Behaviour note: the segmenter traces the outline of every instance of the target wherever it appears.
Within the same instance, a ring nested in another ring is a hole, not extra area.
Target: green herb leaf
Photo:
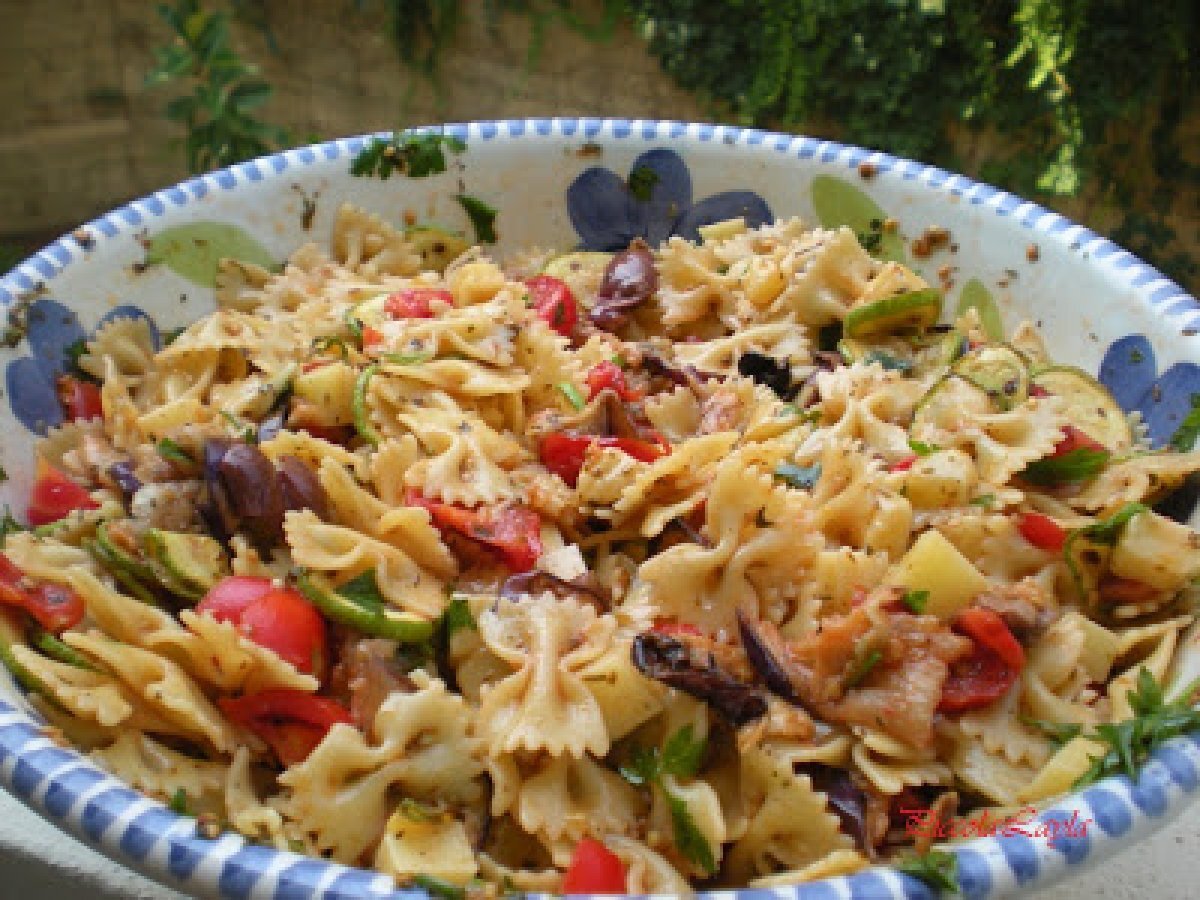
[[[380,359],[388,363],[398,365],[413,365],[427,362],[433,359],[435,355],[433,351],[424,351],[415,353],[387,353],[381,354]]]
[[[821,476],[821,465],[818,463],[808,467],[801,466],[789,463],[780,463],[773,473],[775,478],[793,488],[804,490],[812,490]]]
[[[8,505],[5,505],[3,517],[0,520],[0,548],[4,547],[7,536],[11,534],[28,530],[28,529],[14,518]]]
[[[1200,436],[1200,394],[1194,393],[1190,397],[1191,409],[1171,438],[1169,442],[1172,447],[1179,452],[1189,452],[1195,447],[1197,440]]]
[[[384,607],[384,598],[378,586],[375,569],[369,568],[337,588],[336,593],[363,609],[374,614],[381,615]]]
[[[562,382],[557,385],[559,390],[567,399],[576,410],[581,410],[585,407],[587,402],[585,398],[578,388],[573,384],[569,382]]]
[[[668,739],[663,748],[661,756],[661,772],[680,778],[690,779],[694,777],[699,770],[708,744],[704,738],[694,739],[693,726],[689,724],[679,729]]]
[[[156,446],[156,451],[163,459],[185,465],[189,465],[194,463],[192,457],[177,443],[169,438],[163,437]]]
[[[855,659],[845,681],[845,685],[847,689],[859,686],[882,660],[883,656],[882,652],[876,648],[872,648]]]
[[[238,435],[239,439],[248,444],[253,444],[257,443],[257,430],[252,424],[244,422],[231,413],[225,410],[221,410],[220,415],[225,419]]]
[[[1126,524],[1136,515],[1148,511],[1148,507],[1140,503],[1130,502],[1121,507],[1117,512],[1107,518],[1070,532],[1064,542],[1063,553],[1065,561],[1081,598],[1086,598],[1088,592],[1074,552],[1074,547],[1079,539],[1084,538],[1096,543],[1112,546],[1116,544]]]
[[[908,444],[913,453],[920,457],[928,456],[942,449],[938,445],[910,439]]]
[[[495,243],[497,239],[494,224],[498,211],[480,199],[464,194],[456,194],[455,198],[463,208],[471,222],[479,243]]]
[[[1050,486],[1089,479],[1098,474],[1110,460],[1111,454],[1106,450],[1100,450],[1084,447],[1079,447],[1059,456],[1047,457],[1030,463],[1020,474],[1022,478],[1032,484],[1042,486]]]
[[[415,822],[426,822],[432,820],[436,812],[433,807],[409,797],[400,799],[398,810],[405,818]]]
[[[905,592],[901,598],[901,602],[915,614],[922,614],[929,600],[930,590],[910,590]]]
[[[657,172],[646,166],[639,166],[631,170],[627,183],[631,194],[640,201],[649,201],[652,196],[654,186],[661,179]]]
[[[401,132],[393,134],[389,139],[373,138],[351,163],[351,174],[355,176],[376,176],[386,180],[394,171],[417,178],[443,173],[448,169],[444,150],[462,154],[467,145],[457,137],[437,132],[420,133]]]
[[[674,840],[678,850],[685,858],[699,865],[709,874],[715,874],[717,870],[716,862],[711,848],[707,840],[696,824],[684,800],[665,790],[663,792],[669,808],[672,820]]]
[[[478,628],[472,614],[466,596],[461,594],[452,594],[448,605],[442,615],[442,627],[447,640],[457,631],[466,629],[473,630]]]
[[[1076,723],[1054,723],[1022,715],[1018,718],[1025,724],[1040,731],[1054,743],[1058,746],[1062,746],[1079,736],[1082,730],[1082,726]]]
[[[190,805],[188,796],[186,792],[183,788],[178,788],[172,796],[168,804],[168,808],[173,812],[182,816],[190,816],[194,815]]]
[[[924,854],[908,856],[898,861],[895,867],[900,871],[924,882],[936,890],[954,893],[959,891],[957,876],[957,858],[953,853],[936,850],[931,850]]]
[[[658,782],[661,772],[661,763],[659,751],[655,748],[638,747],[633,750],[628,763],[619,767],[620,774],[630,783],[636,785],[652,785]]]
[[[76,378],[88,381],[95,382],[96,380],[92,375],[81,368],[80,363],[80,358],[87,353],[87,340],[81,337],[67,346],[64,351],[64,360],[67,373]]]
[[[465,888],[433,876],[423,875],[414,875],[411,882],[413,886],[422,888],[430,894],[443,900],[465,900],[466,894]]]
[[[970,505],[984,507],[989,507],[995,504],[996,498],[994,494],[988,493],[972,498],[969,502]]]

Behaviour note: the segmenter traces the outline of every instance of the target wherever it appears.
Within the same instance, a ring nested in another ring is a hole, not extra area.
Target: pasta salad
[[[1112,767],[1104,729],[1139,716],[1168,673],[1193,618],[1200,537],[1153,507],[1200,468],[1200,451],[1148,449],[1140,427],[1087,372],[1055,361],[1029,323],[998,341],[971,312],[943,325],[942,293],[905,266],[870,256],[850,229],[811,229],[795,218],[752,229],[734,219],[652,248],[637,240],[619,253],[529,251],[501,265],[439,229],[400,229],[349,205],[340,209],[329,247],[301,246],[278,272],[230,259],[220,264],[216,310],[158,346],[145,319],[115,319],[98,331],[59,388],[68,421],[41,439],[26,529],[8,533],[0,560],[0,653],[53,732],[132,785],[195,817],[206,835],[229,829],[272,846],[368,867],[449,896],[506,891],[684,893],[707,886],[771,886],[833,875],[930,849],[931,836],[905,827],[914,810],[946,824],[1035,806]]]

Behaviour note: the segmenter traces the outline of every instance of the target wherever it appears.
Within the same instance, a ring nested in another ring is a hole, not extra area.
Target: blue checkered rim
[[[356,900],[360,898],[424,898],[423,890],[399,890],[388,876],[253,844],[233,833],[211,840],[198,836],[195,819],[178,815],[103,771],[76,752],[56,745],[26,712],[0,698],[0,778],[12,793],[58,826],[125,864],[176,888],[240,900],[251,896],[279,900]],[[1177,284],[1104,237],[1053,212],[998,189],[931,166],[835,142],[729,126],[666,121],[588,118],[538,118],[437,126],[464,141],[549,137],[643,141],[684,140],[756,147],[849,170],[870,162],[880,177],[898,177],[987,208],[1106,267],[1163,317],[1179,318],[1180,328],[1200,326],[1200,304]],[[1044,884],[1145,835],[1175,813],[1200,784],[1200,736],[1178,738],[1156,752],[1135,782],[1123,776],[1107,779],[1032,816],[1009,835],[976,839],[954,845],[962,894],[974,900]],[[186,205],[208,195],[326,161],[353,158],[372,136],[359,136],[282,152],[189,180],[130,203],[83,226],[97,241],[134,231],[173,208]],[[700,896],[714,900],[931,900],[936,894],[923,882],[883,867],[848,876],[794,886],[706,892]],[[88,254],[70,234],[30,257],[0,279],[0,307],[7,307]],[[1069,821],[1088,823],[1087,831],[1049,841],[1038,835],[1050,830],[1062,832]]]

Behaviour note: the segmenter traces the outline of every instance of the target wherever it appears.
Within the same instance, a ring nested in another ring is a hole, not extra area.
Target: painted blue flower
[[[655,148],[644,153],[633,162],[628,179],[623,179],[607,168],[592,167],[579,174],[566,191],[567,208],[573,225],[581,240],[581,250],[614,251],[625,249],[633,238],[640,237],[655,246],[674,234],[693,241],[699,239],[698,227],[741,215],[752,228],[773,221],[772,211],[760,196],[750,191],[727,191],[712,195],[693,204],[691,175],[678,153],[666,148]]]
[[[1113,342],[1105,354],[1099,369],[1099,379],[1108,389],[1121,407],[1128,412],[1138,410],[1147,425],[1150,443],[1154,447],[1161,447],[1168,443],[1192,407],[1192,397],[1200,394],[1200,365],[1190,362],[1179,362],[1168,368],[1160,377],[1157,373],[1157,361],[1149,340],[1143,334],[1125,336]]]
[[[26,315],[27,337],[31,355],[11,360],[6,367],[6,387],[9,403],[16,418],[29,430],[39,434],[63,421],[63,412],[57,396],[56,381],[69,367],[68,351],[79,341],[91,338],[80,325],[76,313],[58,301],[43,296],[30,305]],[[159,347],[159,333],[152,319],[143,310],[124,304],[109,311],[98,323],[97,328],[116,318],[145,318],[149,323],[155,347]]]

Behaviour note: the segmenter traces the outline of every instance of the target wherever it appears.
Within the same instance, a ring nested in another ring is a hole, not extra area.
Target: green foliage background
[[[622,19],[634,25],[667,74],[702,99],[716,119],[834,138],[945,166],[1052,205],[1083,191],[1115,215],[1111,236],[1186,285],[1200,283],[1200,264],[1178,249],[1177,234],[1163,211],[1180,188],[1200,185],[1200,157],[1180,126],[1197,112],[1200,81],[1200,5],[1193,0],[747,0],[603,0],[588,19],[570,0],[483,0],[488,18],[517,14],[529,20],[528,65],[535,67],[549,27],[559,24],[596,41],[609,40]],[[198,0],[178,0],[159,11],[176,34],[151,78],[157,83],[184,82],[190,92],[173,101],[166,113],[186,124],[188,162],[193,171],[252,156],[288,137],[253,116],[270,87],[228,49],[227,13],[205,11]],[[472,0],[345,0],[350,10],[386,9],[387,30],[412,81],[440,82],[439,60],[453,40]],[[275,45],[263,0],[235,0],[229,10],[237,19],[255,26]]]

